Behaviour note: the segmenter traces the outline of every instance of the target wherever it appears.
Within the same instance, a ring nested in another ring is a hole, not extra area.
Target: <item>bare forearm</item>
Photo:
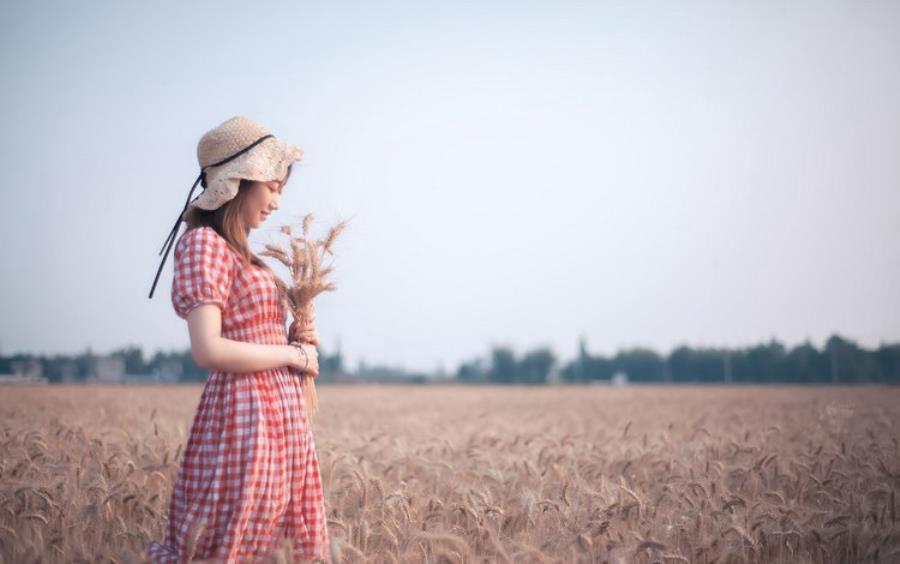
[[[220,337],[210,337],[192,347],[193,356],[198,364],[207,369],[235,373],[241,373],[259,371],[289,365],[293,355],[297,354],[294,348],[288,345],[275,345],[251,343],[233,340]]]

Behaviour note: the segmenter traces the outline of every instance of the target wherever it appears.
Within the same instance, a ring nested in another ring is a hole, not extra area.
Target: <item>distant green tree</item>
[[[588,356],[585,360],[582,370],[588,381],[607,381],[611,380],[616,371],[616,363],[614,359],[603,356]]]
[[[576,358],[564,366],[560,371],[560,376],[563,381],[570,382],[609,381],[617,370],[614,360],[603,356],[596,356],[592,355],[588,352],[585,338],[583,336],[579,341],[579,350]]]
[[[882,381],[881,369],[877,355],[861,349],[855,342],[843,338],[838,335],[833,335],[826,343],[826,349],[830,358],[832,370],[832,381],[838,383],[869,383]]]
[[[491,352],[491,365],[488,374],[488,379],[493,382],[500,383],[511,383],[517,381],[517,364],[515,356],[512,350],[506,347],[494,347]]]
[[[84,352],[74,358],[76,368],[75,379],[83,381],[90,376],[92,376],[91,371],[92,372],[96,362],[97,356],[92,351],[91,347],[88,347]]]
[[[773,339],[769,344],[758,345],[745,350],[739,350],[732,357],[732,364],[735,377],[735,381],[754,382],[772,382],[783,381],[782,376],[784,375],[783,360],[787,354],[784,345]]]
[[[209,374],[207,370],[198,366],[194,360],[191,350],[187,349],[178,356],[183,368],[183,371],[180,380],[187,382],[205,382]]]
[[[529,383],[546,383],[549,375],[556,363],[556,358],[553,352],[548,348],[539,348],[525,354],[518,366],[518,381]]]
[[[468,383],[483,382],[487,380],[488,376],[482,365],[482,360],[478,358],[469,361],[461,363],[457,371],[456,376],[459,381]]]
[[[130,375],[142,375],[148,373],[147,366],[144,361],[142,348],[133,345],[116,350],[110,356],[124,359],[125,368],[125,372]]]
[[[672,351],[668,358],[668,365],[672,382],[696,382],[700,383],[725,382],[728,369],[728,359],[729,351],[718,349],[705,348],[693,349],[681,346]]]
[[[659,381],[663,379],[663,361],[662,357],[650,349],[638,347],[621,351],[615,356],[614,361],[616,368],[626,373],[630,381],[641,381],[645,382],[654,381]]]
[[[783,360],[784,365],[779,371],[787,381],[801,383],[820,383],[829,381],[829,368],[827,355],[818,350],[807,341],[789,351]]]
[[[873,354],[876,362],[879,366],[880,382],[889,382],[900,383],[900,344],[892,345],[882,344]]]
[[[65,371],[70,365],[72,361],[68,356],[60,355],[56,355],[51,357],[41,357],[41,361],[43,374],[47,379],[49,383],[61,383],[66,375]]]
[[[319,354],[318,358],[319,366],[319,373],[316,378],[318,382],[328,382],[333,380],[336,375],[343,373],[344,369],[343,353],[339,350],[333,354],[329,354],[323,349],[319,347]]]
[[[592,355],[588,352],[585,338],[583,336],[579,342],[579,350],[578,355],[575,360],[564,367],[561,371],[561,376],[564,381],[578,381],[582,382],[611,380],[612,376],[617,370],[616,364],[613,359],[600,355],[596,356]]]

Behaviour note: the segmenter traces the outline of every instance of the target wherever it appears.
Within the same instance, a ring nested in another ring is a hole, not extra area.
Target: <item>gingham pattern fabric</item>
[[[256,562],[279,546],[282,537],[289,538],[296,555],[308,560],[319,558],[327,561],[329,540],[319,466],[299,378],[287,367],[249,373],[211,372],[204,387],[177,476],[169,506],[166,542],[149,545],[150,560],[161,563],[185,562],[192,558],[224,562]],[[172,302],[177,314],[184,319],[195,306],[212,302],[222,308],[222,334],[224,338],[255,343],[287,344],[286,315],[270,272],[252,265],[242,266],[235,250],[211,228],[203,227],[188,230],[176,246]]]

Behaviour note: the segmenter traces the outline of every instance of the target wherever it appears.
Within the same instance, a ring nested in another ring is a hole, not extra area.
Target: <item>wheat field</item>
[[[313,422],[324,487],[335,562],[900,562],[900,528],[897,494],[900,489],[900,388],[714,387],[430,387],[426,386],[319,386],[320,411]],[[4,387],[0,388],[0,553],[3,562],[142,562],[149,540],[162,540],[168,497],[201,388],[197,386],[93,387]],[[293,555],[282,549],[267,560],[288,563]]]

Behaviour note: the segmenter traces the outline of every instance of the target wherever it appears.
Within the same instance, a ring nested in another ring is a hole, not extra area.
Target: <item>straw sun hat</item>
[[[281,142],[264,127],[246,117],[236,116],[205,133],[198,142],[197,155],[201,171],[190,190],[183,209],[159,253],[165,253],[159,267],[149,295],[152,298],[161,271],[176,238],[177,232],[189,208],[194,207],[206,210],[216,210],[236,196],[242,179],[262,181],[279,180],[285,177],[289,165],[302,158],[303,150],[296,146]],[[203,192],[192,201],[191,197],[198,184],[204,188]]]
[[[197,155],[203,178],[201,182],[205,189],[190,205],[207,210],[214,210],[236,196],[241,179],[262,181],[279,180],[286,175],[288,166],[302,157],[303,151],[298,147],[280,142],[262,126],[244,117],[233,117],[203,135],[198,144]]]

